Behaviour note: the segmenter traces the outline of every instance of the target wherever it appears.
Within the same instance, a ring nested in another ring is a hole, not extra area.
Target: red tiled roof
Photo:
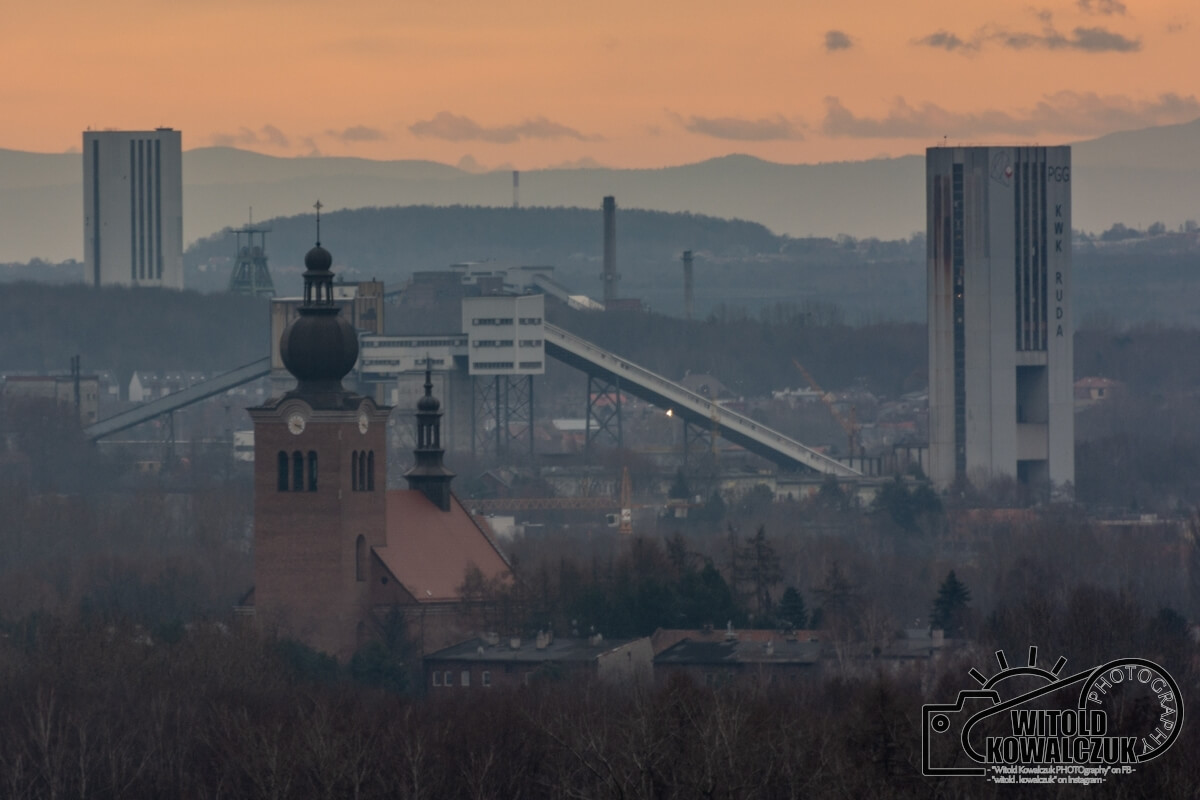
[[[420,602],[437,602],[456,601],[468,567],[473,564],[489,579],[508,574],[509,568],[507,562],[488,536],[456,498],[452,498],[450,511],[444,513],[418,490],[394,490],[387,493],[387,546],[373,548],[375,552],[400,583]]]

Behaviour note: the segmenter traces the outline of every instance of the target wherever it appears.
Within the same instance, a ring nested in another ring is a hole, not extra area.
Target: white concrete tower
[[[943,147],[927,149],[927,278],[929,339],[930,477],[942,488],[964,478],[978,485],[1005,474],[1040,490],[1074,483],[1073,338],[1071,307],[1071,172],[1069,147]]]
[[[95,285],[156,286],[183,289],[182,165],[180,132],[166,127],[150,131],[91,131],[83,133],[84,181],[85,280]]]

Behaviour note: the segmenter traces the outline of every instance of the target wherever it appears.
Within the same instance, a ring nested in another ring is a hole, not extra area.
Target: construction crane
[[[819,393],[822,401],[827,407],[834,418],[847,434],[848,438],[849,456],[852,457],[856,454],[858,441],[859,428],[856,417],[856,408],[851,406],[848,417],[840,413],[832,399],[797,359],[793,358],[793,363],[809,384],[811,389]]]

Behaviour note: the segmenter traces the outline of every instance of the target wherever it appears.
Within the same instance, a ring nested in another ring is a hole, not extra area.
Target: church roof
[[[387,492],[387,545],[373,548],[378,557],[410,594],[420,602],[443,602],[460,600],[459,587],[463,584],[466,571],[472,563],[489,579],[509,573],[509,565],[488,535],[456,498],[452,497],[450,512],[443,512],[419,490],[392,490]]]

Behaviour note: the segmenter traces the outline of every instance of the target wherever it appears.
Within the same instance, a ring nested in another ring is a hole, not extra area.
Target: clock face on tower
[[[287,426],[289,431],[294,435],[299,435],[305,430],[306,422],[304,416],[298,412],[294,412],[287,418]]]
[[[367,413],[364,411],[360,411],[358,417],[358,428],[362,434],[366,434],[369,428],[369,419]]]

